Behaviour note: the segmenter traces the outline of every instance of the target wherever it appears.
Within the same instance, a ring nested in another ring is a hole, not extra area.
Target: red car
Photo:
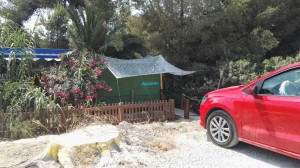
[[[289,156],[300,160],[300,61],[269,73],[243,86],[238,86],[221,89],[207,93],[203,98],[200,107],[200,125],[207,129],[208,135],[214,144],[227,148],[232,147],[241,141]]]

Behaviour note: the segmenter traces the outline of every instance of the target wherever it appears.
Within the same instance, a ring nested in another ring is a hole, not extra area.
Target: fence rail
[[[0,137],[9,137],[10,133],[10,128],[12,122],[18,122],[19,120],[33,122],[37,123],[41,123],[38,130],[43,131],[52,132],[52,133],[65,131],[75,125],[83,121],[92,121],[100,118],[104,120],[108,123],[117,124],[123,121],[132,122],[156,121],[163,120],[174,120],[174,100],[172,99],[168,101],[166,100],[148,102],[138,103],[121,103],[88,108],[80,109],[73,109],[61,111],[51,111],[41,112],[38,114],[33,112],[15,113],[0,113]]]

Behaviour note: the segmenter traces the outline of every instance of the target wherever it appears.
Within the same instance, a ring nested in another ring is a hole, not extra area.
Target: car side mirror
[[[252,85],[254,86],[250,86],[248,89],[248,93],[252,95],[257,95],[258,93],[258,86]]]

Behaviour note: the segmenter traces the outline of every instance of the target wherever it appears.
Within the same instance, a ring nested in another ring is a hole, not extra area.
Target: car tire
[[[239,141],[237,131],[235,124],[232,119],[225,111],[221,110],[214,110],[209,116],[206,123],[207,132],[212,142],[222,147],[229,148],[235,146]]]

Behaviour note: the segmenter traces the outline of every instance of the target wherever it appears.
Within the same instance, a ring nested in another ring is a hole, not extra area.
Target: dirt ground
[[[20,143],[14,143],[10,142],[0,146],[0,167],[13,167],[20,164],[25,162],[37,155],[42,151],[44,150],[47,144],[47,142],[40,142]]]
[[[200,133],[202,129],[199,125],[197,121],[189,121],[185,122],[179,121],[173,122],[162,122],[147,124],[138,123],[134,124],[123,122],[117,126],[120,131],[121,137],[120,151],[112,154],[112,160],[108,167],[116,166],[121,167],[137,167],[151,163],[151,159],[155,158],[160,153],[172,150],[178,147],[175,141],[175,137],[182,134],[187,134],[190,132],[196,132]],[[26,139],[8,142],[0,142],[0,168],[5,167],[23,167],[25,164],[28,167],[42,167],[46,164],[48,168],[50,163],[44,163],[40,161],[29,164],[37,156],[44,151],[51,136],[46,136],[37,138]],[[92,167],[96,165],[95,161],[99,161],[98,155],[97,153],[89,154],[88,160],[85,156],[87,155],[85,152],[84,157],[82,154],[78,154],[78,156],[74,156],[75,165],[79,167]],[[56,164],[51,161],[52,167],[61,167],[58,163]]]
[[[113,168],[118,167],[124,168],[157,167],[177,167],[179,168],[186,167],[260,167],[265,168],[272,167],[300,167],[300,161],[292,158],[249,145],[242,143],[231,149],[224,149],[213,144],[206,138],[206,130],[199,126],[199,120],[185,120],[181,119],[171,122],[140,123],[133,124],[125,122],[120,123],[117,127],[121,135],[121,142],[117,150],[111,151],[111,158],[103,165],[99,165],[101,158],[101,153],[97,152],[79,153],[73,157],[75,167],[109,167]],[[45,136],[43,137],[7,142],[0,142],[0,168],[16,167],[58,168],[62,166],[57,162],[52,160],[48,161],[35,160],[36,156],[40,154],[45,148],[52,136]]]

